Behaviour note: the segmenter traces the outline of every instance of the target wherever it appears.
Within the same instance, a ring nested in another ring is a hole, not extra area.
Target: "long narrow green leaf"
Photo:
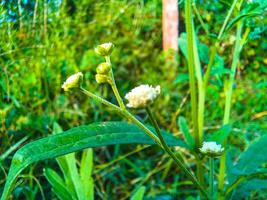
[[[2,195],[0,200],[6,200],[12,190],[16,180],[21,171],[31,164],[38,161],[53,158],[84,149],[102,146],[118,144],[155,144],[155,142],[151,139],[141,130],[137,126],[129,124],[125,122],[110,122],[106,123],[97,123],[85,126],[76,127],[60,134],[52,135],[27,144],[17,151],[14,155]],[[186,146],[185,144],[170,134],[164,133],[164,137],[169,146]]]
[[[93,153],[92,149],[88,149],[84,151],[82,155],[80,170],[80,175],[82,178],[86,178],[91,176],[92,172],[93,164]]]
[[[142,200],[145,192],[146,187],[142,186],[138,188],[136,192],[135,192],[131,198],[131,200]]]
[[[89,176],[88,181],[86,181],[86,186],[88,186],[88,187],[85,192],[87,193],[85,193],[86,197],[86,200],[94,200],[94,180],[91,176],[90,178]]]
[[[185,118],[181,116],[181,117],[178,118],[178,121],[179,127],[182,133],[183,133],[187,143],[190,149],[194,149],[195,144],[194,139],[190,133],[187,123]]]
[[[84,190],[85,190],[84,192],[87,200],[93,200],[94,196],[93,191],[94,191],[93,184],[93,179],[91,178],[93,163],[93,153],[92,149],[87,149],[89,150],[84,150],[82,156],[80,170],[80,175]]]
[[[71,173],[69,169],[70,169],[67,159],[68,159],[68,155],[64,155],[66,156],[63,156],[56,158],[56,160],[64,176],[65,181],[69,191],[70,191],[71,195],[73,199],[77,199],[78,197],[76,192],[75,189],[74,182],[73,184]],[[63,130],[58,123],[54,122],[53,127],[53,134],[58,134],[63,132]]]
[[[54,170],[48,168],[44,170],[44,174],[46,178],[52,186],[55,193],[58,197],[61,200],[71,200],[72,198],[66,187],[65,183],[64,182],[61,178]]]
[[[26,137],[25,137],[20,140],[15,144],[12,146],[6,151],[1,155],[0,156],[0,162],[5,159],[5,158],[9,156],[9,154],[16,150],[18,147],[28,139],[27,135]]]
[[[75,189],[76,195],[77,196],[79,200],[86,200],[85,196],[85,192],[79,175],[76,163],[75,154],[73,153],[66,155],[66,160],[68,165],[69,173],[70,176]]]

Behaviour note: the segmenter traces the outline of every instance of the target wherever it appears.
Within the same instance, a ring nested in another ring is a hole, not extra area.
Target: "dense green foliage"
[[[52,134],[53,125],[56,121],[65,130],[75,126],[102,121],[112,121],[120,119],[118,115],[106,112],[105,108],[77,93],[64,94],[60,86],[68,75],[80,71],[84,73],[84,87],[101,95],[112,102],[116,103],[108,85],[100,86],[96,83],[94,78],[96,67],[103,59],[94,54],[94,46],[103,42],[112,41],[116,47],[112,55],[112,61],[117,84],[123,96],[133,87],[142,83],[160,84],[162,89],[160,100],[156,102],[153,108],[161,126],[181,137],[183,132],[187,141],[193,145],[188,131],[192,124],[190,120],[185,120],[182,116],[190,119],[188,72],[186,61],[187,53],[185,36],[183,3],[180,4],[179,53],[175,55],[176,60],[169,59],[174,52],[162,52],[161,14],[162,8],[161,1],[152,0],[128,1],[97,1],[93,0],[43,1],[21,0],[19,7],[17,1],[13,0],[0,3],[0,133],[0,167],[0,194],[3,189],[13,152],[22,143]],[[231,146],[229,159],[235,160],[248,145],[259,137],[266,137],[262,141],[251,147],[248,154],[242,154],[238,166],[242,172],[257,173],[255,170],[243,168],[260,146],[265,149],[267,126],[267,98],[266,94],[267,86],[267,56],[263,53],[267,52],[266,29],[266,15],[256,14],[266,7],[261,1],[254,1],[262,4],[245,5],[240,13],[234,13],[222,43],[218,48],[216,58],[206,99],[208,108],[205,114],[207,139],[212,137],[219,141],[222,138],[216,138],[216,133],[221,132],[228,134]],[[170,199],[187,196],[194,196],[196,192],[170,160],[166,163],[166,158],[155,147],[126,145],[110,147],[101,147],[94,150],[94,166],[95,194],[98,199],[127,199],[135,189],[142,185],[146,186],[146,197],[152,199],[156,197]],[[200,60],[202,66],[207,67],[209,48],[222,25],[226,11],[231,6],[225,1],[209,0],[208,2],[199,0],[194,10]],[[245,29],[250,28],[249,38],[243,48],[238,66],[235,86],[233,92],[230,126],[221,128],[225,94],[223,84],[229,74],[235,36],[235,23],[240,19],[246,19]],[[43,167],[58,169],[55,161],[49,160],[34,164],[23,173],[24,181],[19,181],[14,193],[14,199],[41,199],[40,187],[44,192],[47,199],[56,198],[43,174]],[[257,179],[241,186],[235,195],[243,195],[258,199],[266,197],[264,190],[258,191],[257,185],[264,187],[266,180]],[[265,157],[254,156],[255,167],[264,166]],[[136,111],[141,120],[148,122],[144,111]],[[240,171],[231,171],[231,182]],[[197,11],[203,19],[204,26],[197,20]],[[250,193],[249,184],[255,186],[255,191]],[[141,187],[141,195],[145,188]]]

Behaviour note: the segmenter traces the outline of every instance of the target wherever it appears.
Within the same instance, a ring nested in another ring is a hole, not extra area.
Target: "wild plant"
[[[126,105],[118,89],[113,72],[114,67],[111,61],[111,54],[115,46],[110,42],[99,45],[95,48],[95,52],[103,58],[103,63],[100,63],[96,69],[95,79],[98,84],[108,84],[116,99],[117,105],[83,88],[83,73],[79,72],[70,76],[62,85],[63,90],[67,92],[77,91],[91,99],[104,105],[109,112],[115,112],[123,118],[125,122],[105,122],[76,127],[64,132],[29,143],[17,151],[13,158],[1,200],[5,200],[9,197],[19,173],[29,165],[40,160],[53,158],[75,152],[83,149],[116,144],[149,144],[157,145],[165,154],[169,156],[199,192],[199,196],[203,199],[222,199],[231,198],[238,186],[246,181],[253,179],[259,180],[266,179],[266,170],[260,168],[267,160],[265,153],[266,149],[267,135],[261,137],[253,143],[241,154],[235,163],[227,163],[227,158],[230,154],[228,140],[230,133],[227,127],[230,123],[233,87],[235,83],[235,77],[241,51],[249,38],[250,28],[244,23],[252,17],[257,16],[263,10],[261,5],[245,3],[249,7],[242,10],[243,0],[234,0],[214,41],[214,45],[210,47],[209,61],[205,70],[201,67],[197,42],[197,37],[194,27],[191,0],[185,0],[186,45],[186,51],[188,65],[191,109],[193,130],[191,135],[185,119],[180,117],[179,124],[185,139],[185,144],[175,137],[160,128],[153,111],[153,104],[156,100],[160,100],[161,90],[160,85],[154,86],[146,84],[135,87],[125,95]],[[222,128],[211,135],[204,135],[204,127],[206,95],[213,66],[216,59],[217,49],[226,37],[225,33],[233,27],[236,28],[235,40],[230,71],[224,81],[225,97],[225,104]],[[196,167],[196,172],[184,162],[185,158],[182,152],[176,150],[173,146],[180,146],[187,149],[193,156]],[[143,109],[151,122],[152,127],[135,116],[133,110]],[[79,199],[87,199],[78,192]],[[206,182],[205,172],[210,173]],[[47,177],[53,172],[45,171]],[[236,17],[230,20],[233,14]],[[205,165],[208,159],[210,164]]]

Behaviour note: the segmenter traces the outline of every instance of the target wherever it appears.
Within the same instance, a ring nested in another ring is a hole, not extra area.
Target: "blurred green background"
[[[98,85],[94,78],[96,66],[104,60],[94,53],[94,46],[111,40],[116,46],[111,58],[114,65],[115,78],[122,97],[133,87],[144,83],[161,86],[162,94],[153,108],[161,126],[169,131],[180,135],[177,120],[178,116],[185,116],[190,124],[190,106],[188,94],[189,88],[186,61],[181,51],[185,46],[183,2],[179,2],[179,29],[180,37],[178,41],[181,50],[177,52],[162,52],[162,2],[157,0],[64,0],[38,0],[2,0],[0,4],[0,143],[0,154],[2,155],[17,142],[26,136],[28,141],[51,134],[53,123],[57,122],[66,130],[74,126],[100,121],[121,120],[119,116],[108,113],[104,107],[77,93],[64,93],[60,86],[68,76],[79,71],[84,72],[84,87],[93,92],[115,102],[109,87],[105,85]],[[137,184],[144,184],[147,188],[146,197],[153,199],[175,199],[179,195],[193,195],[197,191],[183,190],[178,188],[188,187],[186,181],[178,181],[183,176],[154,146],[143,149],[139,147],[122,145],[95,149],[94,154],[95,169],[101,169],[94,174],[96,199],[127,199]],[[235,148],[236,154],[245,148],[247,143],[267,131],[267,66],[266,16],[255,21],[251,28],[250,39],[245,46],[240,59],[233,96],[233,107],[230,120],[233,128],[230,140]],[[223,82],[227,76],[232,58],[233,44],[235,32],[231,29],[219,49],[207,96],[207,111],[205,117],[205,128],[207,135],[221,126],[224,106]],[[208,59],[208,48],[214,41],[213,35],[219,31],[229,6],[227,2],[215,0],[198,0],[197,8],[210,34],[206,34],[196,17],[195,22],[199,43],[199,49],[202,66],[206,66]],[[43,166],[56,166],[54,160],[37,163],[23,173],[29,177],[22,181],[14,192],[14,199],[40,199],[40,193],[32,175],[40,181],[48,199],[55,198],[42,174]],[[12,155],[1,159],[0,188],[1,193]],[[137,152],[102,170],[101,165],[107,163],[131,151]],[[144,111],[137,111],[138,115],[145,120]]]

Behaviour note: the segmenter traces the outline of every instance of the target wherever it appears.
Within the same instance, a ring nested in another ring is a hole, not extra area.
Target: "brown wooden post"
[[[177,50],[178,50],[178,0],[162,0],[163,6],[162,20],[163,30],[163,47],[164,51],[166,51],[170,49]]]

